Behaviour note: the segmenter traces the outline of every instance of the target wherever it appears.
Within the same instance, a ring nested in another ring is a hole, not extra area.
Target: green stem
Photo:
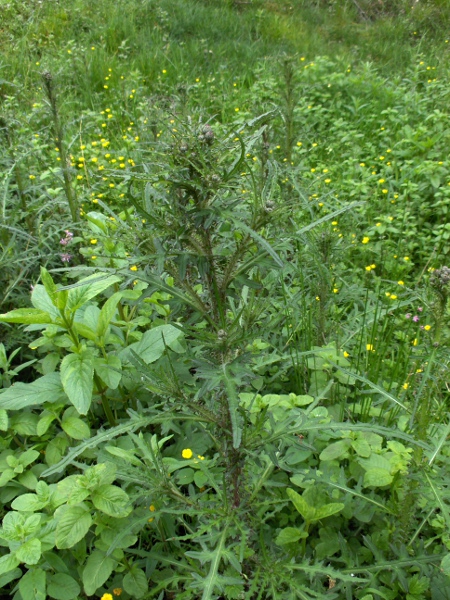
[[[94,381],[97,391],[100,395],[102,407],[107,418],[110,426],[112,427],[116,426],[117,423],[110,406],[108,400],[105,395],[103,387],[99,378],[95,373],[94,375]]]

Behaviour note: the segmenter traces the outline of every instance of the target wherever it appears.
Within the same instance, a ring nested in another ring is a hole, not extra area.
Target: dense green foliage
[[[23,600],[103,598],[226,599],[444,600],[450,596],[449,420],[448,416],[450,199],[448,54],[450,16],[447,2],[365,1],[242,2],[151,0],[43,3],[14,0],[4,7],[0,41],[7,48],[1,60],[0,383],[0,588],[2,596]]]

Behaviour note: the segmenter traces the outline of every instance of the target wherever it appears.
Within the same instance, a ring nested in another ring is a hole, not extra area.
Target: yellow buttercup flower
[[[188,459],[192,458],[193,454],[192,450],[190,449],[183,449],[182,454],[182,456],[184,459]]]

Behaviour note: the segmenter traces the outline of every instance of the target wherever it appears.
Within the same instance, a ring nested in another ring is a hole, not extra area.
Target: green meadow
[[[118,0],[0,1],[0,590],[0,596],[17,600],[314,600],[450,600],[450,409],[449,383],[450,343],[450,4],[445,0]]]

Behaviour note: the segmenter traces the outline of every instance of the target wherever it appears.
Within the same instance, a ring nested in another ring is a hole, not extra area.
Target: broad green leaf
[[[141,360],[148,364],[152,363],[159,359],[163,354],[166,346],[170,347],[173,342],[183,335],[184,333],[170,324],[158,326],[145,332],[140,341],[132,344],[123,350],[119,355],[128,361],[133,352],[137,354]]]
[[[90,490],[81,485],[81,475],[73,475],[65,478],[58,483],[57,486],[58,493],[60,498],[69,505],[78,505],[90,495]]]
[[[23,466],[25,467],[33,463],[40,455],[39,451],[38,451],[34,449],[29,449],[22,453],[19,458],[19,463]]]
[[[23,543],[15,552],[16,558],[20,561],[26,564],[33,565],[38,563],[40,559],[42,551],[41,550],[41,541],[36,538],[32,538]]]
[[[57,307],[57,300],[58,292],[57,287],[52,278],[49,272],[42,265],[40,269],[41,278],[42,282],[49,297],[53,304],[53,305]]]
[[[351,445],[351,439],[343,439],[331,444],[324,449],[319,456],[320,460],[326,461],[338,459],[346,454],[348,450]]]
[[[434,188],[438,188],[441,184],[441,179],[439,175],[440,174],[434,174],[430,176],[430,181],[432,185]]]
[[[103,485],[94,489],[91,495],[92,502],[97,509],[112,517],[120,518],[128,515],[131,510],[131,506],[129,506],[129,496],[120,488],[113,485]]]
[[[36,494],[23,494],[14,499],[11,505],[14,511],[27,512],[34,512],[40,510],[48,504],[48,501],[40,500]]]
[[[315,520],[320,520],[338,513],[338,512],[342,511],[345,506],[343,503],[330,503],[316,508]]]
[[[56,600],[73,600],[80,594],[80,587],[76,580],[64,573],[57,573],[50,576],[47,589],[47,594]]]
[[[16,309],[0,315],[0,322],[23,324],[52,324],[52,319],[49,313],[35,308],[22,308],[20,309]]]
[[[85,536],[89,529],[92,523],[92,518],[89,509],[84,505],[76,506],[64,506],[57,510],[56,517],[62,516],[58,520],[56,530],[56,546],[58,549],[71,548]]]
[[[72,403],[80,414],[86,415],[91,405],[92,398],[94,369],[91,355],[75,354],[68,354],[63,360],[60,367],[61,373],[61,380],[64,390]]]
[[[100,309],[96,305],[88,304],[85,308],[83,314],[83,323],[87,326],[93,331],[96,332],[99,317],[100,313]]]
[[[314,520],[316,512],[315,508],[308,505],[304,498],[294,490],[290,488],[287,489],[287,494],[289,498],[293,503],[296,509],[300,514],[304,520],[310,522]]]
[[[106,451],[114,456],[116,456],[129,463],[142,468],[144,467],[143,463],[135,456],[133,450],[125,450],[119,447],[113,446],[105,446],[104,448]]]
[[[67,399],[63,389],[59,373],[50,373],[41,377],[30,383],[24,383],[20,382],[16,383],[2,392],[0,392],[0,408],[11,410],[20,410],[29,406],[42,404],[45,402],[56,402]]]
[[[118,386],[122,377],[122,362],[118,356],[111,354],[104,358],[95,358],[93,362],[95,370],[98,375],[110,389],[116,389]]]
[[[366,458],[370,456],[372,451],[370,446],[368,442],[364,439],[363,438],[359,438],[357,439],[352,441],[352,444],[351,444],[353,448],[359,456]]]
[[[8,418],[7,411],[3,409],[0,409],[0,431],[7,431],[8,427]]]
[[[58,463],[62,458],[69,445],[69,442],[66,437],[59,436],[50,440],[46,446],[45,461],[49,466],[51,466]]]
[[[114,275],[110,275],[102,273],[98,273],[89,276],[83,279],[69,289],[66,310],[73,312],[115,283],[119,282],[120,278]]]
[[[76,332],[87,339],[96,343],[98,341],[98,337],[95,331],[91,329],[91,328],[84,324],[79,322],[75,322],[73,326]]]
[[[23,473],[17,477],[18,482],[25,487],[30,490],[35,490],[36,486],[38,482],[36,475],[30,470],[28,470]]]
[[[306,532],[294,527],[287,527],[282,529],[278,535],[275,541],[276,545],[283,545],[297,542],[299,539],[304,538],[308,536],[307,532]]]
[[[104,584],[111,574],[114,568],[117,563],[114,559],[106,555],[101,550],[95,549],[89,557],[83,572],[82,579],[84,588],[86,595],[90,596],[94,594],[98,588]]]
[[[390,472],[384,469],[380,468],[374,468],[367,471],[364,476],[364,486],[366,487],[370,486],[379,487],[383,487],[392,483],[393,477]]]
[[[142,569],[137,568],[134,564],[130,571],[124,576],[123,581],[123,587],[127,593],[136,598],[141,598],[147,593],[148,589],[148,582],[147,577]]]
[[[122,297],[122,292],[116,292],[107,300],[101,309],[97,327],[97,334],[100,338],[104,336],[111,321],[116,311],[118,304]]]
[[[196,471],[194,474],[194,481],[197,486],[197,487],[202,488],[206,485],[208,481],[208,477],[204,472],[200,471]]]
[[[62,420],[61,425],[62,428],[68,436],[76,440],[81,440],[86,439],[90,437],[90,430],[88,425],[83,421],[76,417],[72,416]]]
[[[22,570],[17,568],[15,568],[2,575],[0,575],[0,589],[1,589],[7,586],[7,584],[16,579],[18,579],[23,576],[22,575]]]
[[[46,600],[46,572],[40,568],[31,569],[19,580],[19,590],[23,599],[38,600]]]
[[[15,569],[20,564],[20,560],[18,560],[15,554],[6,554],[0,558],[0,575],[6,573]]]
[[[440,567],[442,571],[445,575],[450,576],[450,554],[448,554],[442,559]]]
[[[45,412],[41,414],[41,417],[37,425],[37,435],[39,436],[43,436],[47,431],[52,422],[57,418],[57,414],[51,413],[44,411]]]
[[[31,296],[31,303],[35,308],[48,313],[52,318],[54,322],[57,319],[61,316],[59,311],[53,303],[46,290],[44,286],[40,284],[35,285]]]

